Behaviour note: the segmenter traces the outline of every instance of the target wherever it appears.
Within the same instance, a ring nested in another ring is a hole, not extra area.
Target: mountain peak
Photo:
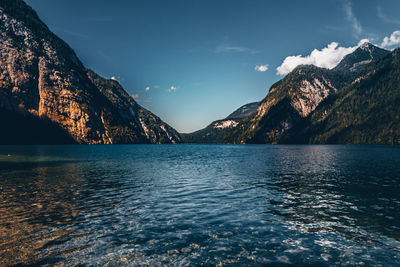
[[[357,72],[361,70],[365,65],[371,62],[382,58],[391,52],[384,49],[378,47],[366,41],[366,42],[362,43],[358,48],[351,53],[345,56],[342,61],[332,70],[342,72]]]
[[[362,45],[359,45],[359,48],[363,50],[372,49],[370,48],[377,47],[375,46],[369,42],[367,41],[364,42],[360,44]]]
[[[378,51],[383,52],[381,51],[386,51],[388,53],[390,52],[377,46],[367,41],[363,43],[354,51],[360,50],[358,51],[365,51],[371,53],[371,58],[373,55],[374,57],[377,52]]]

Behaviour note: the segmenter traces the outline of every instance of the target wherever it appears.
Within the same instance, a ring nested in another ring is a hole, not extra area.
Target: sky
[[[151,111],[180,132],[191,132],[203,128],[213,121],[224,118],[242,105],[263,99],[272,84],[281,79],[298,64],[312,64],[330,69],[365,40],[390,50],[400,45],[400,0],[328,0],[324,1],[316,0],[303,1],[289,0],[274,1],[262,0],[79,0],[25,0],[39,15],[49,28],[72,47],[86,67],[91,69],[106,78],[118,80],[127,92],[136,99],[139,104]]]

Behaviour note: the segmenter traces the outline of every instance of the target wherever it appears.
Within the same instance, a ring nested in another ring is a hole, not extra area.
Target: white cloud
[[[363,43],[369,41],[366,39],[362,39],[357,46],[351,47],[342,47],[336,42],[332,42],[326,47],[320,50],[316,49],[313,50],[310,55],[306,56],[299,55],[295,56],[290,56],[286,57],[282,64],[277,68],[277,74],[281,75],[285,75],[291,72],[295,68],[300,65],[314,65],[318,67],[326,68],[331,69],[335,67],[346,55],[352,53],[357,47]]]
[[[384,48],[387,48],[392,47],[396,45],[400,45],[400,30],[396,31],[395,31],[389,36],[391,37],[384,37],[384,38],[380,46]]]
[[[316,49],[313,50],[310,55],[306,56],[299,55],[295,56],[290,56],[286,57],[281,65],[276,69],[278,75],[286,75],[299,65],[314,65],[318,67],[326,68],[331,69],[335,67],[346,55],[351,53],[363,44],[367,42],[372,42],[368,39],[363,39],[358,42],[357,46],[349,47],[342,47],[336,42],[331,43],[326,47],[320,50]],[[374,44],[383,48],[390,48],[396,46],[400,46],[400,30],[395,31],[389,36],[384,37],[381,44]]]
[[[146,93],[147,92],[151,89],[150,88],[148,85],[145,89]]]
[[[267,64],[263,65],[256,65],[254,69],[259,72],[264,72],[268,70],[269,66],[270,65]]]
[[[171,86],[168,90],[168,92],[175,92],[177,89],[177,87],[173,86]]]
[[[134,94],[133,93],[132,98],[136,100],[139,99],[140,95],[138,94]]]
[[[361,34],[363,30],[361,24],[355,15],[353,11],[351,2],[347,1],[344,4],[344,10],[346,15],[346,19],[350,22],[353,29],[353,35],[358,38]]]

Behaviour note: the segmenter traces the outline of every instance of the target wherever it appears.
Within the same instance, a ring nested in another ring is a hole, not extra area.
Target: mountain
[[[368,66],[374,62],[378,62],[387,56],[389,52],[367,43],[362,45],[352,53],[348,55],[332,70],[321,68],[311,65],[303,65],[296,68],[284,78],[271,87],[268,94],[261,102],[256,113],[240,123],[238,126],[225,137],[224,142],[231,143],[272,143],[291,142],[292,140],[287,137],[289,133],[293,133],[293,129],[297,129],[297,125],[304,124],[305,119],[310,117],[321,103],[325,103],[327,98],[333,95],[338,95],[342,92],[342,88],[345,88],[364,75],[363,72]]]
[[[342,60],[333,70],[333,71],[345,73],[356,73],[360,71],[367,64],[380,59],[384,57],[390,53],[390,52],[384,49],[375,46],[370,43],[366,42],[358,47],[354,52],[349,54],[345,56]]]
[[[311,139],[309,135],[318,133],[318,130],[306,122],[312,117],[320,105],[324,106],[336,96],[339,96],[342,90],[364,75],[364,71],[374,62],[378,62],[387,56],[390,52],[365,42],[347,56],[333,69],[320,68],[312,65],[302,65],[297,67],[283,79],[272,85],[266,97],[259,103],[252,103],[251,112],[246,113],[247,104],[242,107],[223,120],[215,121],[205,128],[193,133],[183,135],[184,142],[193,143],[280,143],[284,142],[291,143],[296,142],[301,143],[326,142],[317,138]],[[239,114],[245,114],[238,121]],[[301,131],[302,135],[297,134]]]
[[[181,138],[178,132],[164,122],[158,117],[149,111],[140,106],[122,87],[117,81],[110,79],[105,79],[88,69],[87,74],[89,78],[100,91],[117,109],[119,115],[126,121],[130,122],[132,126],[139,126],[137,130],[151,143],[178,143],[182,142]]]
[[[46,118],[40,118],[34,115],[27,113],[22,113],[0,108],[0,122],[2,126],[0,133],[0,145],[22,145],[45,144],[76,144],[76,142],[67,131],[60,127],[58,125]]]
[[[93,72],[86,69],[71,48],[63,41],[53,34],[32,9],[21,0],[0,0],[0,28],[1,32],[0,55],[0,112],[7,112],[8,118],[15,117],[12,122],[4,116],[0,116],[0,122],[4,127],[0,136],[4,137],[30,134],[29,129],[35,129],[38,138],[26,137],[32,143],[47,143],[47,136],[53,136],[50,143],[110,144],[125,143],[178,143],[182,140],[177,132],[154,115],[137,104],[135,100],[126,93],[118,82],[104,79]],[[47,127],[42,125],[49,125],[58,135],[51,135]],[[29,127],[21,127],[22,121],[29,121]],[[20,133],[21,129],[26,129],[25,134]],[[6,138],[1,141],[7,143]],[[59,136],[58,142],[55,136]]]
[[[225,120],[234,119],[243,119],[248,117],[254,113],[257,109],[260,103],[261,102],[254,102],[242,106],[233,112],[225,118]]]
[[[182,138],[185,143],[223,143],[227,134],[233,129],[244,119],[255,113],[259,105],[259,102],[254,102],[242,106],[233,112],[224,119],[215,121],[213,122],[205,128],[192,133],[185,134],[181,134]]]
[[[400,47],[382,59],[371,63],[347,86],[328,98],[322,103],[317,108],[313,113],[302,122],[292,129],[280,142],[285,143],[340,143],[363,144],[400,144]]]
[[[316,67],[312,65],[303,65],[296,68],[283,79],[271,86],[268,94],[261,102],[256,112],[250,117],[242,122],[235,130],[231,132],[227,140],[232,143],[276,143],[284,132],[289,129],[304,117],[311,113],[318,105],[323,100],[330,94],[337,91],[336,81],[331,73],[326,69]]]

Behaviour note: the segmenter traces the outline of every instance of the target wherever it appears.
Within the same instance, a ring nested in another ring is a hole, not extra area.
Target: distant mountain
[[[148,143],[178,143],[182,140],[176,131],[150,112],[144,109],[131,97],[125,92],[118,82],[104,79],[93,72],[87,70],[80,61],[73,50],[63,41],[53,34],[32,9],[21,0],[0,0],[0,7],[0,79],[0,112],[5,112],[16,120],[11,121],[4,116],[0,116],[2,128],[1,136],[21,136],[20,129],[27,129],[24,134],[31,143],[57,143],[74,142],[84,144]],[[42,127],[49,124],[57,134],[50,139],[44,136],[49,136],[48,127]],[[29,121],[30,127],[20,127],[24,120]],[[35,129],[37,138],[32,138],[30,129]],[[2,143],[7,143],[9,139],[3,139]]]
[[[254,113],[257,109],[260,103],[261,102],[254,102],[242,106],[233,112],[225,118],[225,120],[234,119],[241,119],[246,118]]]
[[[395,143],[398,130],[396,122],[396,103],[399,90],[398,75],[399,67],[397,63],[395,54],[366,43],[347,56],[332,70],[324,69],[309,65],[298,67],[280,81],[273,85],[265,99],[261,102],[255,114],[244,120],[224,138],[224,143]]]
[[[254,102],[242,106],[233,112],[224,119],[215,121],[213,122],[205,128],[192,133],[185,134],[181,134],[182,138],[185,143],[223,143],[227,134],[233,129],[244,119],[255,113],[259,105],[259,102]]]

